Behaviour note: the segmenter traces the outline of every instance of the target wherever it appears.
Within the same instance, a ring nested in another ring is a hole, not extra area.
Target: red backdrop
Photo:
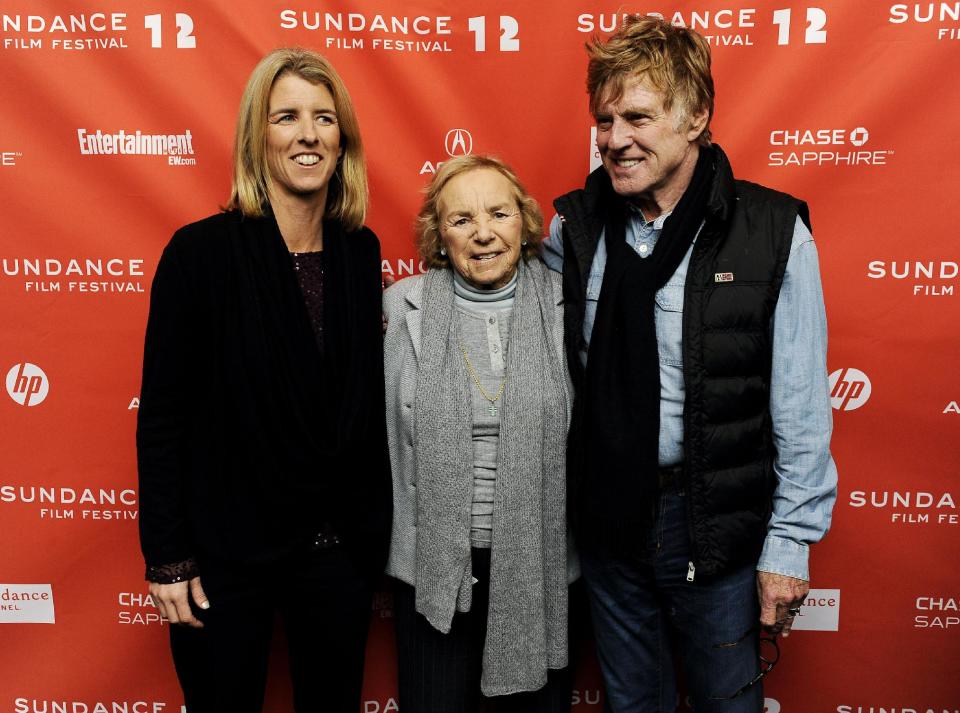
[[[323,51],[342,73],[356,103],[368,154],[372,202],[368,223],[383,240],[384,272],[400,276],[416,271],[411,228],[422,187],[440,162],[462,151],[497,154],[512,164],[550,217],[552,198],[580,184],[595,159],[584,84],[584,42],[596,31],[607,35],[621,12],[657,12],[710,36],[718,96],[714,135],[730,156],[738,175],[808,199],[821,260],[829,323],[835,426],[833,449],[841,475],[833,531],[812,553],[813,593],[766,689],[768,713],[956,713],[960,707],[960,579],[957,574],[960,383],[957,372],[960,279],[955,234],[960,157],[954,117],[960,109],[960,4],[817,1],[645,4],[559,0],[551,4],[498,0],[453,3],[376,0],[318,2],[8,0],[0,10],[0,174],[4,205],[0,240],[0,361],[3,456],[0,472],[0,712],[179,711],[181,701],[166,646],[166,626],[146,596],[138,547],[134,428],[149,284],[161,249],[177,227],[215,211],[227,199],[234,118],[244,82],[261,55],[278,46],[302,45]],[[376,599],[363,713],[396,711],[390,599]],[[575,711],[599,711],[599,677],[589,655],[578,677]],[[113,147],[120,133],[179,137],[179,149],[151,155],[140,140]],[[289,688],[278,651],[267,710],[288,710]],[[196,393],[196,409],[210,408],[206,393]]]

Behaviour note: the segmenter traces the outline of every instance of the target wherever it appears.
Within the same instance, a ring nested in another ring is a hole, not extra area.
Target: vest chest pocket
[[[655,299],[656,303],[655,318],[660,364],[679,367],[683,366],[682,351],[682,335],[684,296],[684,284],[668,283],[656,293]]]

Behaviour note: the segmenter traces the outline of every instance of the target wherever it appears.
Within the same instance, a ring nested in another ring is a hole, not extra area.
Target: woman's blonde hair
[[[427,267],[450,267],[449,258],[441,253],[442,243],[440,232],[439,199],[444,187],[455,177],[473,170],[490,169],[497,171],[511,183],[522,219],[522,239],[525,243],[521,249],[521,256],[525,259],[538,256],[544,238],[542,213],[536,200],[530,196],[510,167],[495,157],[479,155],[465,155],[444,162],[425,189],[424,200],[417,219],[417,250]]]
[[[339,220],[347,231],[360,229],[364,221],[368,202],[367,176],[358,122],[350,96],[341,78],[331,64],[320,54],[301,48],[280,48],[269,53],[255,67],[246,85],[239,108],[233,155],[234,168],[232,186],[228,209],[241,211],[246,216],[261,217],[269,204],[268,191],[269,170],[266,158],[266,135],[270,93],[276,81],[282,76],[293,75],[313,84],[322,84],[332,94],[340,132],[340,142],[343,152],[329,184],[325,216]]]

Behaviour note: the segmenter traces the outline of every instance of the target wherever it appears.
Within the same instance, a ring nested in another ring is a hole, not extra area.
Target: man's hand
[[[771,633],[782,633],[783,637],[788,637],[795,617],[791,610],[797,610],[802,604],[810,588],[808,581],[773,573],[757,571],[757,588],[760,605],[760,624]]]
[[[158,606],[160,614],[172,624],[181,624],[196,628],[203,628],[203,623],[193,615],[189,602],[190,597],[200,609],[207,609],[211,606],[201,586],[199,576],[186,581],[169,584],[149,583],[149,590],[150,594]]]

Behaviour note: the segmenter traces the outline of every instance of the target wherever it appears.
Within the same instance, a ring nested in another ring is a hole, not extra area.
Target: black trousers
[[[271,636],[276,612],[280,614],[286,630],[296,713],[359,713],[365,652],[373,590],[360,574],[341,545],[331,549],[305,551],[277,565],[244,571],[210,562],[201,562],[201,583],[210,602],[209,610],[193,609],[205,625],[201,630],[172,625],[170,632],[173,659],[189,713],[260,713],[263,703]]]
[[[397,641],[399,708],[402,713],[476,713],[481,710],[499,713],[568,713],[571,709],[573,679],[570,667],[549,671],[547,684],[537,691],[487,698],[480,693],[482,655],[486,633],[489,592],[490,550],[474,548],[472,552],[473,575],[478,581],[474,586],[471,612],[455,612],[450,632],[445,635],[432,627],[426,619],[415,611],[415,589],[406,583],[395,581],[394,610]]]

